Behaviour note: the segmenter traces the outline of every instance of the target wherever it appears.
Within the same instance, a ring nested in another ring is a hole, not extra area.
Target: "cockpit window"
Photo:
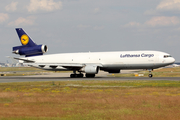
[[[170,55],[164,55],[164,58],[173,57]]]

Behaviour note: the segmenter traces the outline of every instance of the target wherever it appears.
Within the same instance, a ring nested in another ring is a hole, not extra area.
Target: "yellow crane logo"
[[[23,45],[27,45],[29,41],[29,37],[25,34],[21,36],[21,42]]]

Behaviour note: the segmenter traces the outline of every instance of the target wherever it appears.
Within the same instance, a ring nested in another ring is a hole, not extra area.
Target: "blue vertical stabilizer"
[[[13,53],[21,55],[25,55],[26,57],[35,56],[42,55],[48,51],[48,49],[46,45],[38,45],[32,41],[32,40],[25,32],[22,28],[16,28],[16,31],[19,37],[20,41],[22,45],[21,46],[17,46],[13,47]]]
[[[23,46],[32,47],[32,46],[36,46],[36,45],[32,40],[25,32],[22,28],[16,28],[16,31],[19,37],[20,41]]]

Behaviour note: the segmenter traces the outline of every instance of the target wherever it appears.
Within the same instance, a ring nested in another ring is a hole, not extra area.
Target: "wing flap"
[[[81,68],[87,65],[94,65],[99,67],[103,67],[102,64],[96,64],[94,63],[90,64],[82,63],[84,64],[74,63],[41,63],[43,64],[39,64],[39,66],[45,66],[56,67],[60,66],[66,68],[70,68],[74,67],[77,68]],[[38,64],[38,63],[37,62],[37,64]]]
[[[48,66],[55,69],[56,68],[58,67],[69,68],[67,69],[72,68],[70,69],[77,68],[78,69],[79,67],[79,69],[85,66],[84,64],[72,63],[44,63],[38,64],[37,62],[38,66],[42,67],[47,66]]]

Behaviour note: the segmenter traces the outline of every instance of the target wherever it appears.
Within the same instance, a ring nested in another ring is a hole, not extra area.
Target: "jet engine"
[[[21,55],[25,55],[27,58],[29,56],[42,55],[42,54],[47,52],[48,50],[47,46],[45,45],[38,45],[30,47],[25,46],[21,46],[13,47],[13,53]]]
[[[99,71],[99,67],[97,66],[91,65],[87,65],[81,69],[80,68],[80,72],[85,72],[87,74],[97,74]]]

